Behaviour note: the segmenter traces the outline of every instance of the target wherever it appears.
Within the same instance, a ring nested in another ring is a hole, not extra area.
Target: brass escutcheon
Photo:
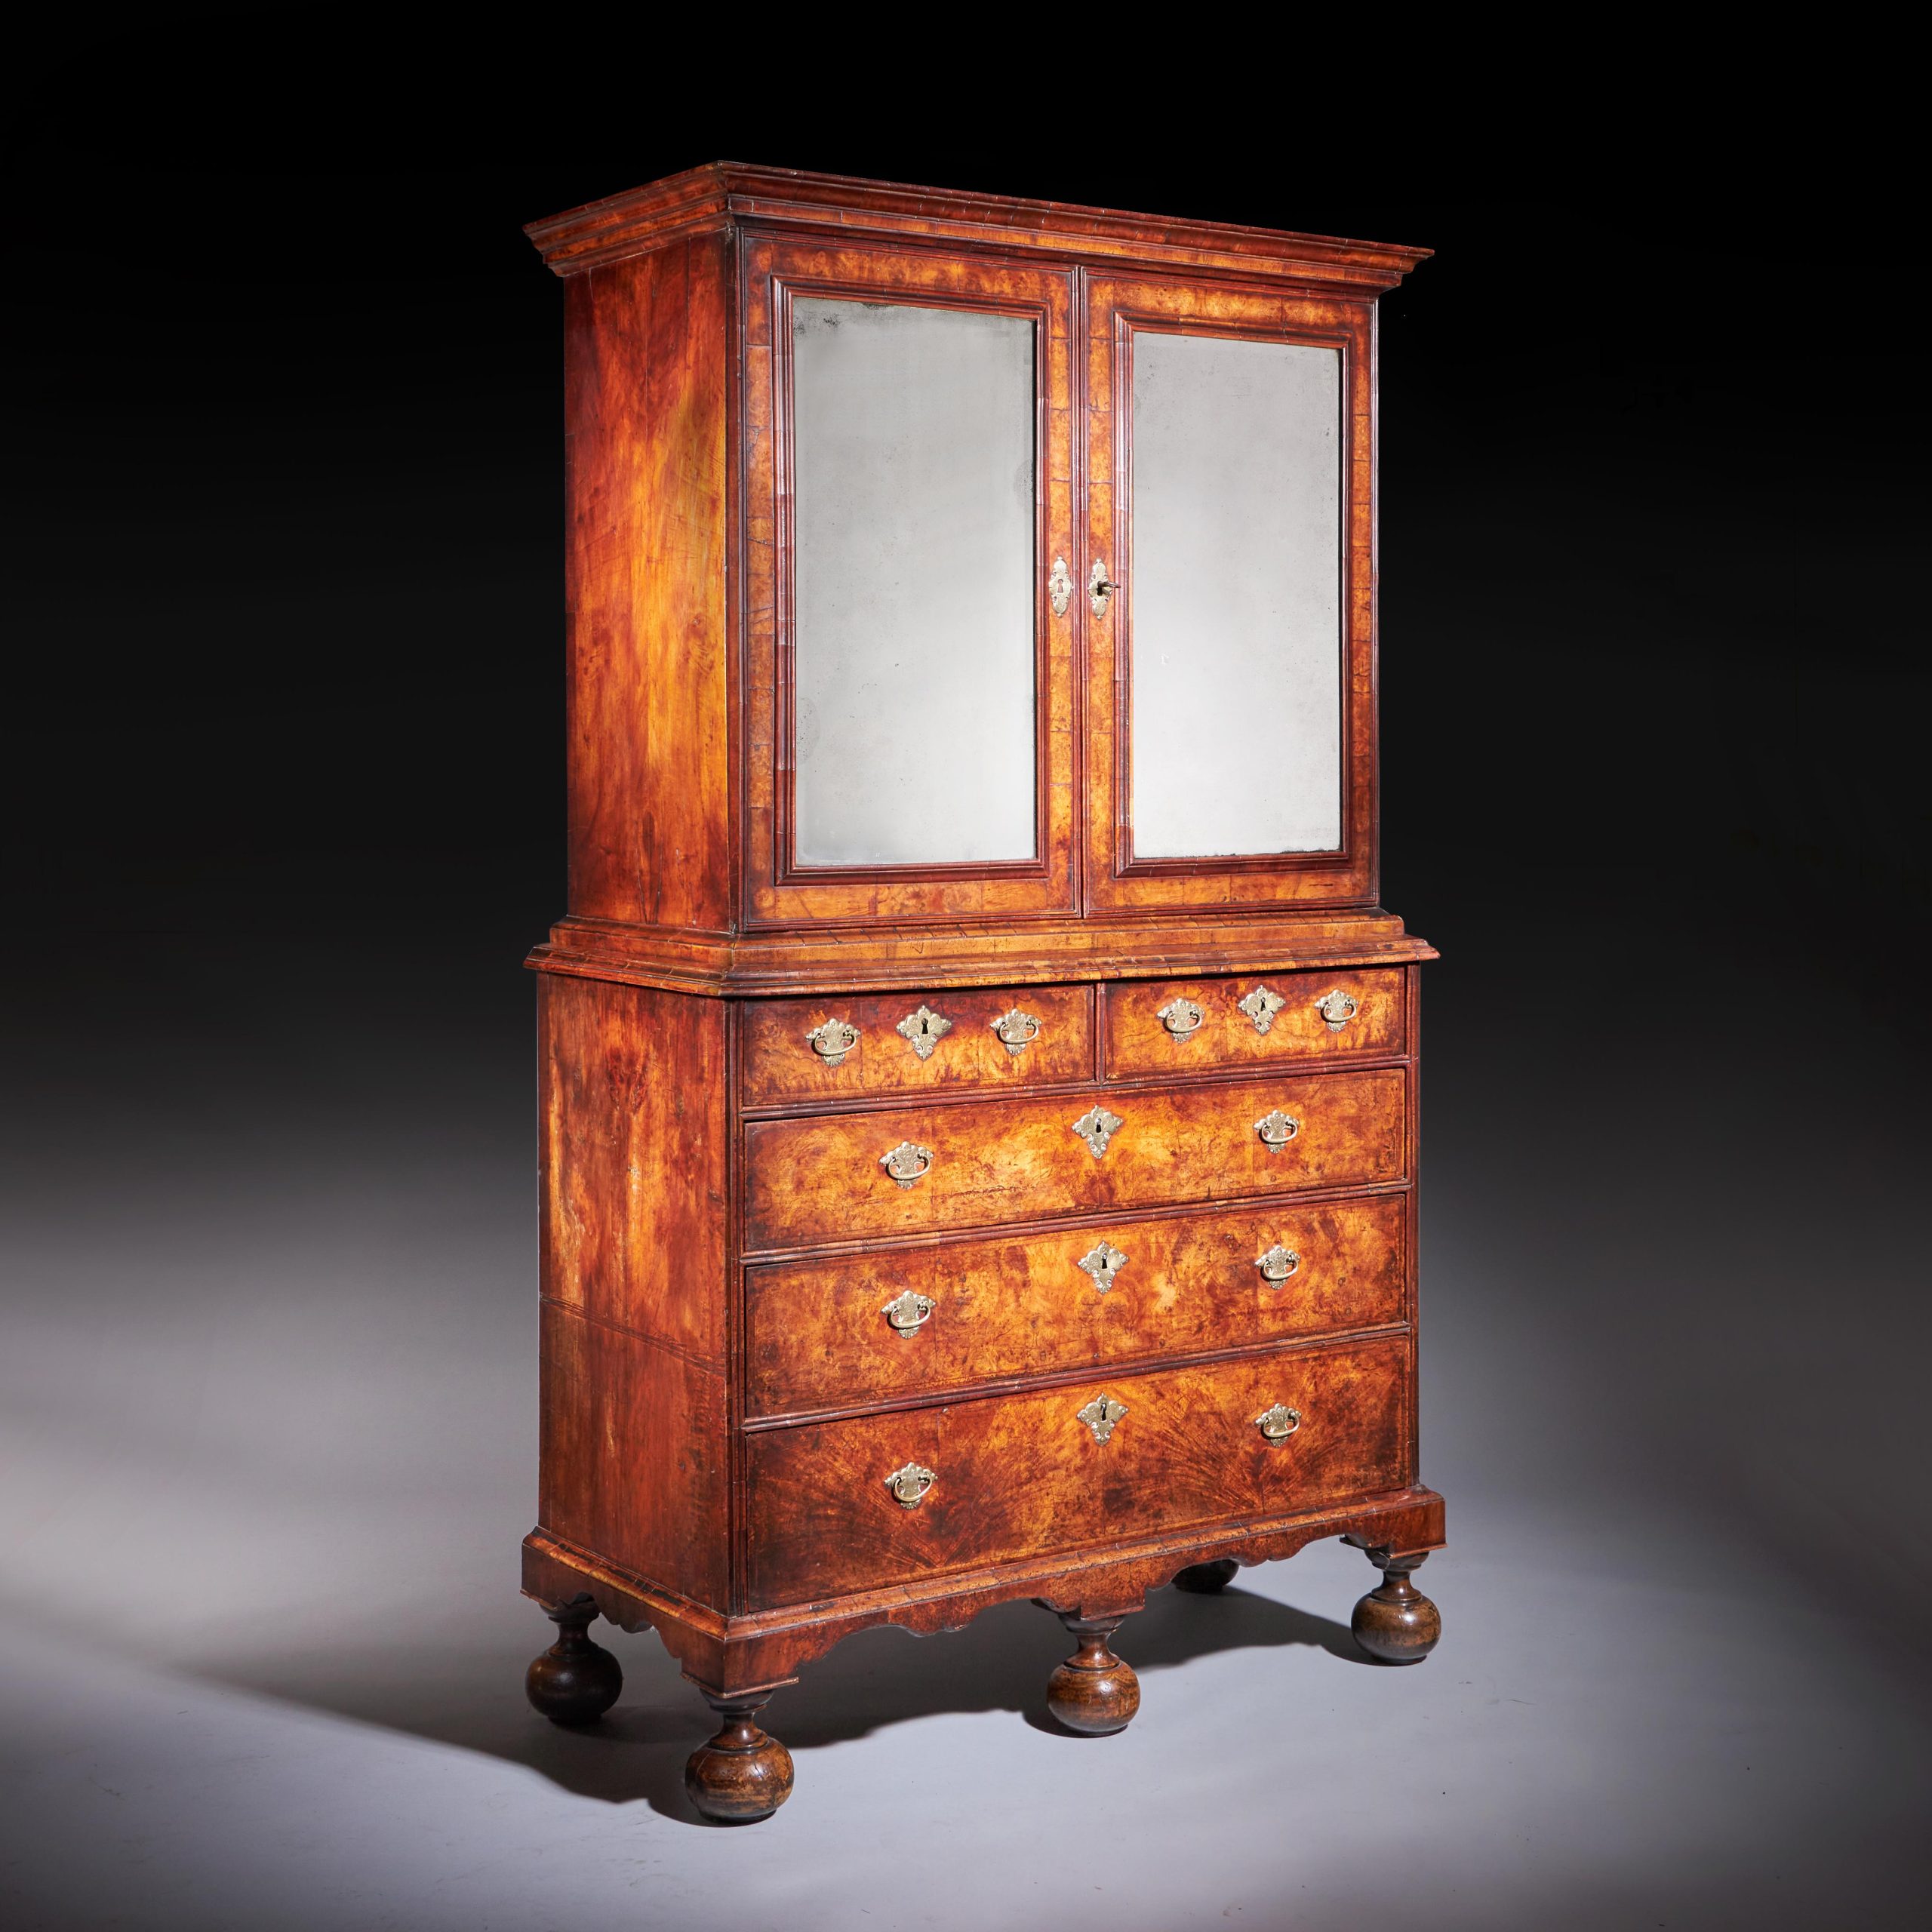
[[[1265,986],[1258,986],[1238,1003],[1238,1010],[1251,1019],[1257,1033],[1264,1035],[1270,1030],[1275,1017],[1287,1004],[1284,998]]]
[[[837,1066],[859,1040],[859,1030],[848,1021],[830,1018],[809,1032],[804,1037],[814,1051],[830,1066]]]
[[[1158,1011],[1156,1016],[1171,1036],[1179,1040],[1188,1038],[1199,1029],[1205,1016],[1201,1005],[1186,998],[1177,998]]]
[[[1054,560],[1048,581],[1048,590],[1051,605],[1055,617],[1064,616],[1072,597],[1073,583],[1066,559],[1057,555]]]
[[[1093,565],[1089,580],[1090,605],[1096,618],[1106,615],[1111,597],[1120,586],[1109,580],[1105,561],[1097,559]]]
[[[1277,1109],[1254,1123],[1254,1128],[1263,1143],[1270,1151],[1278,1150],[1297,1137],[1300,1130],[1300,1121]]]
[[[923,1004],[898,1023],[896,1030],[909,1041],[918,1058],[923,1061],[930,1057],[940,1038],[952,1030],[952,1023]]]
[[[1352,995],[1340,989],[1334,989],[1315,1002],[1315,1009],[1331,1033],[1340,1032],[1358,1012],[1358,1004]]]
[[[1115,1426],[1128,1411],[1124,1404],[1104,1394],[1090,1401],[1077,1412],[1077,1419],[1088,1428],[1097,1444],[1108,1442]]]
[[[1120,1269],[1126,1264],[1128,1257],[1103,1239],[1089,1253],[1078,1260],[1075,1265],[1093,1278],[1099,1292],[1104,1294],[1110,1290]]]
[[[909,1510],[917,1507],[937,1479],[934,1471],[916,1463],[910,1462],[884,1479],[884,1484],[901,1506]]]
[[[1105,1154],[1112,1136],[1124,1125],[1123,1119],[1104,1109],[1096,1106],[1071,1125],[1071,1131],[1082,1138],[1097,1160]]]
[[[1297,1272],[1301,1264],[1300,1254],[1278,1243],[1257,1258],[1255,1263],[1266,1282],[1271,1286],[1280,1285]]]
[[[1039,1034],[1041,1023],[1038,1019],[1015,1008],[989,1023],[1010,1056],[1017,1058]]]
[[[879,1158],[879,1164],[901,1188],[910,1188],[928,1171],[934,1158],[932,1149],[908,1142],[903,1142]]]
[[[1303,1418],[1299,1411],[1277,1402],[1253,1420],[1266,1441],[1273,1444],[1285,1440],[1299,1429]]]
[[[909,1289],[901,1293],[880,1310],[895,1331],[903,1335],[912,1334],[928,1320],[937,1305],[934,1298]]]

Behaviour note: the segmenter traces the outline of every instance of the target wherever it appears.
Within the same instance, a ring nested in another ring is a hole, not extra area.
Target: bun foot
[[[622,1672],[616,1657],[589,1638],[586,1628],[599,1613],[589,1595],[582,1595],[569,1603],[549,1609],[546,1613],[559,1628],[556,1641],[531,1663],[526,1675],[526,1690],[531,1703],[540,1713],[559,1725],[578,1726],[596,1721],[617,1700],[622,1688]]]
[[[1054,1671],[1048,1687],[1048,1706],[1053,1716],[1067,1729],[1087,1735],[1107,1735],[1125,1728],[1138,1712],[1141,1694],[1136,1672],[1109,1648],[1108,1640],[1124,1619],[1118,1617],[1088,1620],[1062,1614],[1060,1621],[1077,1639],[1076,1653]]]
[[[704,1694],[721,1721],[717,1734],[691,1755],[686,1765],[685,1786],[692,1803],[703,1816],[718,1823],[748,1824],[770,1817],[790,1795],[794,1783],[794,1764],[787,1747],[758,1727],[755,1717],[769,1700],[769,1693],[740,1698],[720,1698]]]
[[[1424,1561],[1426,1554],[1393,1555],[1386,1549],[1371,1548],[1366,1553],[1384,1575],[1382,1583],[1358,1601],[1352,1617],[1351,1629],[1359,1646],[1372,1657],[1389,1664],[1417,1663],[1426,1658],[1440,1639],[1441,1625],[1438,1607],[1414,1585],[1411,1573]]]
[[[1199,1594],[1218,1594],[1234,1579],[1239,1566],[1234,1558],[1224,1558],[1190,1566],[1181,1571],[1174,1579],[1175,1587],[1186,1592]]]

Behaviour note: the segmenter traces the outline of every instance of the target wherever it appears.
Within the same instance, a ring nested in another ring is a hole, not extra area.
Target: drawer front
[[[1283,1515],[1401,1487],[1408,1481],[1407,1341],[1391,1340],[1294,1351],[837,1422],[756,1431],[749,1437],[751,1592],[758,1608],[910,1582],[937,1573],[1230,1518]],[[1300,1423],[1284,1440],[1269,1441],[1256,1420],[1279,1406],[1298,1413]],[[1104,1397],[1121,1411],[1103,1442],[1087,1420]],[[888,1479],[907,1469],[912,1507],[896,1500]],[[931,1472],[931,1486],[918,1494],[919,1470]]]
[[[755,1267],[747,1276],[746,1359],[749,1412],[756,1417],[928,1394],[988,1381],[1396,1324],[1405,1320],[1407,1195],[1390,1195],[1324,1204],[1270,1204],[1001,1238],[958,1240],[848,1258]]]
[[[1106,993],[1106,1068],[1108,1078],[1187,1072],[1367,1053],[1400,1054],[1405,1044],[1404,971],[1394,968],[1113,985]]]
[[[1008,1088],[1088,1080],[1094,1070],[1093,989],[1085,986],[998,990],[962,989],[933,993],[747,1002],[741,1024],[741,1094],[746,1107],[821,1102],[956,1088]]]
[[[1113,1210],[1263,1196],[1297,1189],[1367,1184],[1402,1178],[1404,1163],[1406,1075],[1395,1069],[1280,1075],[1252,1081],[1124,1091],[1084,1091],[1044,1098],[754,1122],[746,1125],[746,1249],[770,1250]],[[1284,1141],[1271,1147],[1261,1137],[1263,1121]],[[1091,1150],[1109,1121],[1103,1152]]]

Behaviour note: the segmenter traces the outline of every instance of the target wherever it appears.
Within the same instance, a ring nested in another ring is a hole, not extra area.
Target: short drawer
[[[749,1002],[743,1009],[740,1036],[740,1095],[746,1107],[801,1103],[957,1088],[1009,1088],[1088,1080],[1094,1070],[1093,988],[1078,986],[998,990],[965,989],[933,993]]]
[[[1405,1044],[1404,970],[1392,968],[1111,985],[1105,992],[1106,1069],[1109,1078],[1194,1072],[1367,1053],[1400,1054]]]
[[[751,1122],[746,1125],[745,1248],[759,1252],[908,1233],[1205,1200],[1229,1201],[1312,1187],[1362,1185],[1403,1178],[1406,1146],[1406,1073],[1393,1069],[1273,1076],[1265,1080],[1123,1091],[1088,1090],[1052,1097]]]
[[[1409,1478],[1408,1342],[1394,1339],[1270,1354],[835,1422],[757,1430],[748,1435],[750,1588],[758,1608],[909,1583],[939,1573],[1223,1520],[1284,1515],[1404,1486]]]
[[[778,1263],[748,1271],[745,1354],[748,1413],[760,1417],[931,1394],[1004,1378],[1254,1346],[1292,1338],[1398,1324],[1406,1318],[1406,1194],[1316,1204],[1285,1201],[998,1238],[956,1240],[836,1260]]]

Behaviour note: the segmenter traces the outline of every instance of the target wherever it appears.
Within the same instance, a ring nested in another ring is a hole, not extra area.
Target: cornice
[[[647,251],[693,233],[728,226],[938,242],[1063,258],[1234,272],[1375,292],[1394,287],[1430,250],[1214,222],[886,183],[733,162],[718,162],[528,224],[525,232],[560,277]]]

